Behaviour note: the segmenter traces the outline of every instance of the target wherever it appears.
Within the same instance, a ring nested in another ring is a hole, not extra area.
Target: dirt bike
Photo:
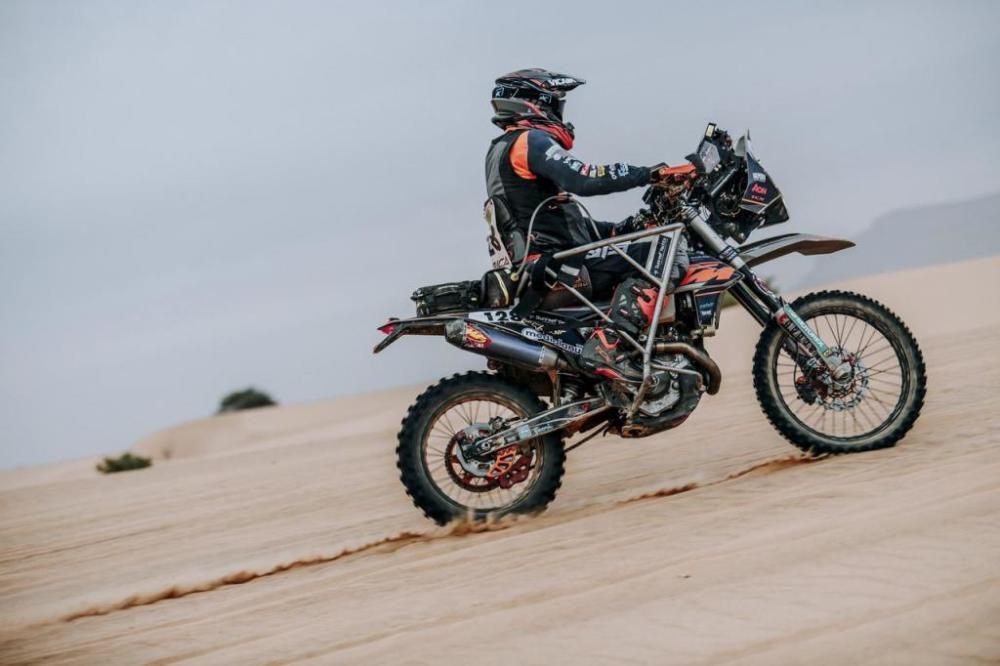
[[[455,375],[425,390],[408,410],[398,435],[398,465],[402,482],[415,505],[436,522],[542,511],[554,498],[563,476],[566,451],[601,433],[642,438],[677,427],[695,410],[703,394],[716,395],[722,382],[719,367],[705,351],[704,341],[719,329],[722,294],[729,293],[763,328],[753,359],[753,381],[759,405],[774,428],[799,449],[813,453],[842,454],[891,447],[909,431],[920,414],[926,390],[925,366],[918,344],[901,319],[883,305],[860,294],[841,291],[812,292],[789,304],[754,273],[754,267],[787,254],[824,255],[854,246],[850,241],[792,233],[743,244],[752,231],[789,220],[781,193],[752,151],[748,133],[736,142],[722,129],[710,123],[695,153],[687,157],[694,170],[651,187],[644,193],[646,228],[552,254],[553,261],[570,263],[596,251],[619,253],[657,291],[648,327],[637,332],[618,331],[642,376],[641,382],[607,378],[583,371],[579,356],[594,327],[610,324],[609,304],[590,301],[585,279],[560,283],[530,312],[510,306],[525,292],[527,257],[517,266],[490,271],[483,279],[424,288],[414,293],[418,317],[390,320],[378,330],[387,336],[374,349],[377,354],[404,335],[439,335],[456,347],[487,357],[489,371]],[[672,294],[666,288],[682,237],[689,246],[690,265]],[[640,242],[652,243],[645,266],[630,256],[622,246]],[[565,438],[589,433],[567,449]]]

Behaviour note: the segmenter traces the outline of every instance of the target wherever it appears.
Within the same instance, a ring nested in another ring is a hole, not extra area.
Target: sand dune
[[[598,439],[570,454],[563,489],[543,516],[484,526],[433,527],[408,503],[396,476],[393,449],[398,421],[419,387],[332,402],[233,415],[186,425],[149,437],[136,448],[159,459],[152,469],[100,478],[83,462],[0,474],[0,663],[270,662],[345,663],[515,662],[742,663],[968,663],[1000,661],[1000,351],[1000,258],[991,258],[883,276],[851,285],[887,303],[910,323],[925,352],[931,382],[923,418],[897,449],[806,462],[768,426],[751,396],[749,374],[755,324],[731,310],[710,349],[725,371],[723,389],[678,430],[645,440]]]

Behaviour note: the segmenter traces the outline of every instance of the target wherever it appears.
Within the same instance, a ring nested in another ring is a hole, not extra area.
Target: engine
[[[678,374],[671,373],[668,375],[662,374],[658,376],[659,381],[658,386],[654,386],[647,394],[649,397],[640,404],[639,412],[648,417],[657,417],[678,403],[681,397],[680,378]],[[665,360],[664,365],[680,369],[692,369],[691,364],[687,358],[679,354],[674,354],[669,360]],[[630,389],[633,400],[635,396],[635,389]]]
[[[656,383],[648,391],[635,416],[629,420],[622,420],[614,426],[622,437],[631,438],[644,437],[679,426],[697,406],[701,395],[696,378],[689,374],[661,370],[655,375]],[[611,403],[626,411],[634,401],[637,389],[632,386],[615,384],[606,389],[612,394],[606,397]],[[696,371],[689,359],[681,354],[671,354],[656,357],[657,364],[679,370]]]

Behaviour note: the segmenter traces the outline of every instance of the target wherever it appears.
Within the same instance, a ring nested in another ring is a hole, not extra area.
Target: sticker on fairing
[[[563,338],[568,336],[561,335],[567,330],[556,330],[551,333],[521,323],[521,318],[511,310],[497,310],[478,311],[470,312],[465,315],[466,320],[471,321],[505,325],[506,329],[512,331],[529,340],[543,342],[568,352],[576,354],[582,353],[583,345],[572,341]]]
[[[571,343],[553,336],[543,331],[538,331],[537,329],[529,327],[525,327],[521,330],[520,335],[530,340],[544,342],[575,354],[581,354],[583,349],[583,345]]]
[[[620,256],[609,245],[586,252],[585,259],[603,259],[612,256]],[[631,245],[632,241],[622,241],[613,245],[618,248],[623,252],[627,252],[629,246]]]

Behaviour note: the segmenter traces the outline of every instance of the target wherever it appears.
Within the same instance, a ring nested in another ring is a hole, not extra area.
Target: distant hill
[[[835,255],[826,261],[815,261],[815,268],[794,286],[802,288],[879,273],[1000,254],[1000,192],[984,197],[966,201],[902,209],[890,212],[876,219],[869,228],[851,239],[858,243],[856,247]]]

